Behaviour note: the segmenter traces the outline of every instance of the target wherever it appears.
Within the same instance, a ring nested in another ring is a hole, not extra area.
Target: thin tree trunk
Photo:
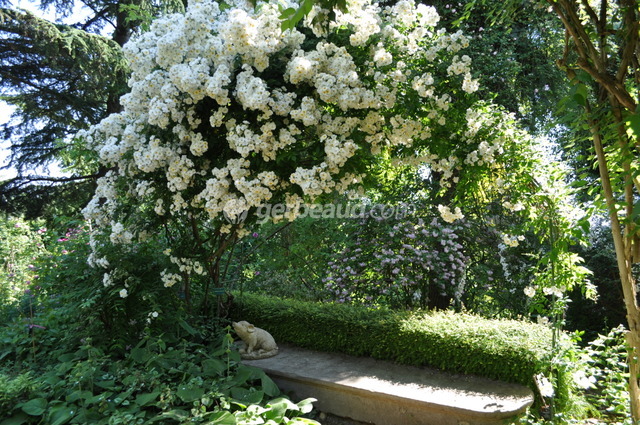
[[[597,122],[589,118],[589,125],[591,129],[603,189],[609,213],[617,262],[623,293],[627,316],[627,320],[629,329],[626,335],[626,339],[629,347],[629,390],[631,402],[631,412],[634,423],[640,422],[640,386],[638,380],[640,369],[638,363],[640,352],[640,313],[637,302],[635,280],[632,273],[631,243],[633,235],[624,234],[617,210],[608,166],[603,146],[600,130]],[[590,117],[590,109],[587,103],[587,113]]]

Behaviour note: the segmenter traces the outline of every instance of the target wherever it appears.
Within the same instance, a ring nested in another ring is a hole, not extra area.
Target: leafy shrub
[[[38,222],[28,222],[20,218],[10,217],[0,217],[0,316],[7,316],[10,312],[8,305],[17,300],[24,291],[28,289],[33,280],[37,275],[34,265],[37,257],[46,252],[43,235],[48,231]]]
[[[46,322],[55,317],[74,328],[68,335],[75,337],[71,344],[75,346],[81,337],[92,337],[97,345],[109,344],[109,349],[122,352],[127,344],[136,343],[145,326],[164,330],[168,323],[175,323],[179,314],[184,312],[179,287],[165,288],[156,276],[169,260],[162,253],[164,247],[155,239],[140,243],[133,243],[122,250],[120,246],[113,247],[112,264],[92,258],[89,231],[80,222],[61,235],[52,239],[48,246],[48,255],[40,257],[36,264],[38,275],[33,284],[35,314],[45,321],[37,324],[49,327]],[[92,268],[87,264],[88,260],[96,266]]]
[[[20,403],[28,400],[30,394],[34,392],[39,388],[41,384],[37,383],[32,374],[28,372],[13,376],[0,372],[0,412],[10,411],[13,407]]]
[[[621,419],[629,416],[630,403],[628,389],[628,367],[626,360],[628,354],[624,335],[626,331],[621,325],[611,330],[607,335],[600,335],[585,347],[583,359],[587,365],[584,375],[580,377],[584,384],[583,386],[589,388],[586,395],[589,402],[600,410],[602,414],[613,419]]]
[[[512,320],[491,320],[468,314],[456,314],[449,312],[419,312],[394,311],[336,304],[323,304],[280,299],[252,294],[245,294],[237,297],[231,313],[234,319],[250,321],[258,326],[267,328],[279,342],[296,344],[301,347],[323,351],[340,352],[357,356],[368,356],[410,365],[429,366],[456,373],[474,374],[491,378],[533,386],[533,376],[546,370],[551,346],[551,330],[543,326]]]

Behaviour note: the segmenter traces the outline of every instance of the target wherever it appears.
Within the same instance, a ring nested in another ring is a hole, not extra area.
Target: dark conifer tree
[[[17,169],[19,174],[17,178],[0,183],[0,210],[14,214],[25,214],[30,217],[55,213],[69,214],[78,210],[91,195],[95,180],[106,171],[98,169],[89,152],[73,141],[73,134],[98,122],[108,115],[120,110],[119,97],[127,91],[128,70],[122,54],[122,47],[134,33],[144,27],[156,15],[163,12],[179,10],[184,7],[182,0],[168,0],[157,2],[145,0],[89,0],[74,2],[58,0],[44,0],[40,2],[41,9],[54,9],[57,19],[73,20],[72,11],[75,4],[82,4],[92,12],[82,21],[70,24],[49,21],[12,6],[11,1],[0,0],[0,37],[0,99],[16,108],[11,121],[0,128],[3,138],[11,142],[9,164]],[[73,167],[72,177],[55,178],[38,175],[36,169],[60,161]],[[101,35],[109,32],[110,38]]]

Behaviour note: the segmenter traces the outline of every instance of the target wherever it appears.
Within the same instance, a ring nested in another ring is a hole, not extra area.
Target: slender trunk
[[[590,119],[589,125],[591,129],[602,184],[609,213],[617,263],[622,287],[627,316],[627,320],[629,329],[626,335],[629,351],[629,390],[631,402],[631,412],[634,423],[640,422],[640,386],[638,380],[640,369],[638,363],[640,351],[640,313],[637,302],[635,280],[632,273],[631,242],[633,235],[624,234],[616,207],[611,180],[598,123]],[[586,112],[590,115],[590,109]]]
[[[568,64],[571,49],[577,54],[576,65],[591,76],[595,83],[592,87],[598,103],[606,106],[613,115],[617,127],[614,136],[618,142],[615,169],[609,168],[602,135],[604,130],[592,113],[588,100],[585,106],[588,124],[591,130],[603,190],[610,218],[617,262],[623,293],[629,331],[626,335],[629,351],[629,389],[631,401],[631,412],[634,423],[640,423],[640,386],[638,380],[640,369],[638,362],[640,351],[640,312],[638,308],[635,280],[632,271],[632,263],[639,258],[637,229],[633,221],[635,200],[634,191],[640,188],[640,183],[633,175],[632,161],[636,160],[638,147],[631,144],[623,125],[623,110],[636,114],[636,100],[628,89],[628,76],[638,80],[638,59],[640,51],[638,28],[638,0],[624,0],[613,5],[610,0],[601,0],[598,10],[594,10],[589,2],[573,0],[547,0],[562,22],[566,31],[564,57],[557,63],[566,71],[570,81],[576,80],[576,72]],[[623,222],[615,204],[622,201],[625,207]],[[615,194],[612,182],[612,173],[616,183],[622,184]],[[617,52],[612,52],[612,46],[619,46]],[[586,22],[581,12],[586,13]],[[617,23],[618,29],[611,30]],[[606,148],[617,148],[612,145]]]

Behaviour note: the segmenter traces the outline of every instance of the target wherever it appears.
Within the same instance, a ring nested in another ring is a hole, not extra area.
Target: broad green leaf
[[[181,327],[191,335],[194,336],[198,334],[198,332],[185,321],[183,319],[179,319],[178,322]]]
[[[204,389],[200,387],[193,387],[181,386],[176,393],[179,398],[186,402],[192,402],[200,399],[204,394]]]
[[[78,390],[73,392],[66,397],[66,401],[70,403],[76,402],[76,401],[80,400],[89,399],[93,397],[93,393],[90,391],[84,391]]]
[[[110,390],[115,389],[115,381],[113,380],[108,380],[106,381],[99,381],[95,382],[95,385],[101,388]]]
[[[582,105],[586,105],[586,102],[588,94],[587,87],[583,84],[578,84],[574,86],[575,91],[573,95],[573,99],[579,104]]]
[[[223,374],[226,369],[226,364],[222,361],[218,359],[207,359],[202,362],[203,372],[204,375],[213,377],[214,376],[218,376]]]
[[[231,390],[231,396],[235,399],[248,404],[256,404],[260,403],[263,399],[264,395],[264,391],[252,391],[248,389],[241,387],[232,387]]]
[[[0,425],[22,425],[28,423],[29,419],[29,416],[22,412],[20,412],[15,415],[0,422]]]
[[[113,392],[107,392],[99,394],[98,394],[86,400],[85,405],[88,405],[98,403],[106,399],[109,399],[113,394]]]
[[[277,423],[281,423],[287,412],[287,407],[286,403],[276,403],[274,404],[269,404],[268,406],[269,410],[264,413],[264,417],[269,420],[273,420]]]
[[[141,363],[143,363],[150,359],[152,355],[151,354],[146,348],[133,348],[130,353],[130,357],[136,362]]]
[[[229,381],[230,386],[242,385],[248,381],[254,375],[254,371],[250,368],[241,364],[237,369],[235,374],[230,382]]]
[[[165,412],[161,415],[151,420],[150,422],[160,421],[164,420],[168,418],[174,419],[180,421],[188,419],[189,415],[187,411],[179,409],[176,409],[171,411]]]
[[[296,9],[292,8],[288,8],[281,11],[280,19],[287,19],[291,17],[296,11]]]
[[[50,425],[61,425],[65,424],[71,420],[77,412],[75,411],[73,406],[62,404],[62,405],[52,408],[49,417],[49,421]]]
[[[227,411],[220,411],[218,412],[214,412],[208,416],[207,420],[210,420],[209,424],[224,425],[236,425],[237,421],[234,415]]]
[[[636,140],[640,140],[640,113],[636,113],[634,114],[629,114],[625,119],[625,121],[627,128],[626,130],[629,137],[635,138]]]
[[[160,392],[154,392],[152,393],[145,393],[137,395],[135,401],[137,405],[141,406],[145,406],[156,400],[157,398],[160,394]]]
[[[48,403],[46,399],[42,398],[37,398],[31,400],[27,402],[22,405],[22,410],[26,413],[33,416],[41,416],[45,412]]]
[[[261,383],[262,389],[266,395],[270,397],[274,397],[280,394],[280,390],[273,380],[268,376],[265,373],[261,378]]]

